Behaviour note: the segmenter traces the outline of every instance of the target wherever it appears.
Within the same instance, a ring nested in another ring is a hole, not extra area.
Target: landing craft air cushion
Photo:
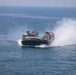
[[[28,31],[26,32],[22,35],[22,41],[21,42],[23,46],[28,47],[33,47],[41,45],[49,45],[53,42],[54,38],[54,33],[52,32],[45,32],[44,36],[42,37],[40,37],[38,33],[35,31],[31,32],[31,33]]]

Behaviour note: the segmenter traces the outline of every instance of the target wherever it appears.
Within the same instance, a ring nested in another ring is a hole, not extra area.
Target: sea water
[[[76,8],[70,7],[64,7],[66,8],[60,7],[0,7],[0,75],[76,75]],[[32,31],[37,31],[41,37],[46,31],[50,31],[54,32],[55,36],[55,40],[54,41],[51,45],[46,47],[47,46],[42,46],[35,48],[29,48],[21,47],[21,45],[20,41],[22,37],[22,35],[25,31],[29,31],[27,30]],[[19,42],[20,44],[17,43]]]

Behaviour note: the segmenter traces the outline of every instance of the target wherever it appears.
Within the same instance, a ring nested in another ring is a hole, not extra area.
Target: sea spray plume
[[[69,45],[76,44],[76,20],[74,19],[64,19],[62,20],[57,22],[57,26],[56,27],[53,31],[55,35],[55,39],[53,43],[50,45],[55,46],[60,46]]]

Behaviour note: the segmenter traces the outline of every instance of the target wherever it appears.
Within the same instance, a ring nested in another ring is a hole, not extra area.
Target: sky
[[[76,7],[76,0],[0,0],[0,6],[36,6],[49,7]]]

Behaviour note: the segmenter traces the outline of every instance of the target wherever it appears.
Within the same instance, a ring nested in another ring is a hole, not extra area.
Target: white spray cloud
[[[55,39],[53,43],[50,45],[55,46],[60,46],[69,45],[76,44],[76,20],[70,19],[64,19],[62,20],[57,22],[57,26],[56,27],[53,31],[55,35]]]

